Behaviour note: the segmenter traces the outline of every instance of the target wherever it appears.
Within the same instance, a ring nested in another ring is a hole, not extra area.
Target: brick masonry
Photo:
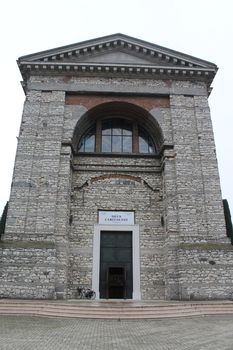
[[[144,79],[81,77],[74,76],[67,78],[62,74],[44,75],[32,74],[27,82],[27,91],[19,136],[4,243],[0,243],[0,296],[15,298],[75,298],[78,285],[90,286],[92,278],[93,228],[98,222],[98,210],[130,210],[135,212],[136,223],[140,229],[140,278],[142,299],[217,299],[232,298],[233,277],[232,266],[233,251],[226,236],[218,171],[206,83],[201,81]],[[162,148],[159,157],[129,156],[80,155],[75,152],[78,138],[87,128],[93,107],[112,102],[124,107],[129,103],[145,113],[137,114],[137,120],[148,127],[167,147]]]

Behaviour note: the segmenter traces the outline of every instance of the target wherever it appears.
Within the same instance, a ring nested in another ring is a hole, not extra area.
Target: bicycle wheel
[[[92,290],[90,294],[91,294],[90,299],[94,300],[96,296],[96,295],[95,291]]]
[[[87,300],[88,298],[90,300],[95,298],[95,292],[90,289],[86,290],[85,296]]]

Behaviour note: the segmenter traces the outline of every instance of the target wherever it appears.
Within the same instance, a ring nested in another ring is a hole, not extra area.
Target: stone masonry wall
[[[166,234],[164,251],[166,255],[165,264],[165,270],[166,298],[171,299],[183,298],[185,294],[181,289],[180,274],[187,277],[186,282],[191,290],[195,279],[193,276],[198,276],[197,278],[205,284],[205,274],[191,273],[187,272],[187,263],[185,259],[181,259],[177,249],[181,243],[204,243],[225,242],[227,247],[228,240],[226,236],[221,194],[216,156],[215,151],[214,139],[209,110],[207,96],[170,95],[172,135],[174,150],[165,151],[163,159],[163,188]],[[223,292],[224,285],[220,280],[218,284],[217,274],[221,274],[222,267],[218,266],[215,280],[211,280],[208,293],[200,288],[198,293],[194,287],[195,292],[200,298],[221,296]],[[229,261],[226,256],[226,261],[222,260],[223,268],[230,272],[228,268]],[[198,258],[194,251],[189,251],[189,257]],[[221,253],[223,258],[224,254],[224,248]]]
[[[75,295],[75,291],[78,285],[91,285],[92,269],[92,257],[94,224],[98,224],[98,210],[111,210],[122,211],[126,210],[135,211],[135,223],[140,225],[140,247],[141,269],[141,289],[143,299],[164,299],[164,293],[163,247],[164,243],[164,232],[161,222],[162,206],[160,188],[161,190],[161,179],[160,174],[152,171],[158,168],[159,162],[151,157],[147,159],[142,157],[136,160],[132,158],[110,158],[103,157],[97,159],[88,157],[78,157],[75,163],[80,171],[75,171],[73,175],[73,191],[71,207],[72,223],[69,238],[71,248],[70,253],[70,269],[69,286],[71,295]],[[88,168],[93,170],[94,166],[98,169],[101,164],[103,171],[88,171]],[[133,165],[134,164],[133,172],[127,172],[127,168]],[[82,170],[82,164],[86,164],[85,171]],[[140,170],[144,166],[144,171]]]
[[[135,210],[136,222],[140,227],[141,285],[143,299],[215,298],[231,297],[232,284],[232,253],[227,244],[215,148],[205,82],[143,79],[112,79],[84,77],[30,76],[27,86],[27,93],[19,136],[4,242],[10,246],[0,247],[0,297],[57,298],[74,297],[76,288],[79,284],[90,286],[92,271],[92,250],[93,228],[98,219],[98,210]],[[71,165],[72,153],[70,145],[77,124],[93,103],[90,96],[97,93],[106,94],[108,102],[113,92],[120,103],[122,94],[148,96],[144,99],[140,97],[142,104],[161,127],[165,143],[175,148],[165,150],[160,160],[148,157],[74,157]],[[179,248],[184,244],[222,243],[224,247],[206,250]],[[67,91],[87,95],[79,105],[66,105],[66,95]],[[153,105],[151,97],[160,95],[171,98],[169,106]],[[18,241],[35,244],[31,246],[17,247]],[[53,249],[42,246],[53,242]],[[38,242],[42,244],[41,248],[36,247]],[[218,262],[212,265],[211,261]]]
[[[207,244],[184,244],[178,249],[179,283],[180,300],[195,300],[218,299],[233,299],[233,247],[229,244]]]
[[[64,106],[64,92],[43,92],[29,91],[25,103],[19,136],[9,207],[8,217],[6,225],[6,234],[7,240],[41,240],[54,241],[54,232],[56,205],[55,206],[58,187],[58,179],[60,167],[61,145],[63,130]]]
[[[177,190],[177,207],[179,218],[179,237],[180,241],[192,242],[221,240],[226,241],[225,227],[217,163],[215,149],[214,139],[209,110],[207,96],[170,96],[174,147],[176,153],[175,162],[175,179]]]
[[[48,299],[55,299],[55,292],[56,262],[56,250],[53,248],[40,248],[26,247],[25,242],[23,247],[12,246],[11,244],[1,244],[0,249],[0,298]]]
[[[67,238],[67,228],[69,220],[70,180],[70,166],[71,150],[70,146],[62,145],[64,128],[64,111],[65,91],[33,91],[27,93],[19,135],[11,193],[6,227],[6,231],[3,238],[5,242],[14,241],[31,241],[44,243],[54,242],[56,249],[56,264],[52,268],[56,270],[54,273],[53,292],[54,296],[64,298],[66,291],[67,265],[67,251],[68,247]],[[32,272],[31,269],[27,270],[28,265],[24,265],[23,270],[28,279]],[[42,295],[39,287],[37,297],[41,298]],[[47,295],[51,294],[51,290]],[[20,263],[23,264],[24,260]]]

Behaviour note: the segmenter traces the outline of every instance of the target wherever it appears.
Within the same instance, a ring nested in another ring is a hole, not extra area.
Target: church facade
[[[0,297],[48,299],[73,299],[77,297],[77,287],[91,287],[96,293],[97,299],[163,300],[222,299],[232,298],[233,276],[232,262],[233,252],[226,233],[214,139],[208,102],[212,81],[218,69],[215,64],[153,44],[121,34],[116,34],[21,57],[17,61],[23,78],[23,86],[26,96],[19,135],[6,229],[0,248]]]

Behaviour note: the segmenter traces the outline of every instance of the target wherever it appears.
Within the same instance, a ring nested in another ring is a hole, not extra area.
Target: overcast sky
[[[29,54],[119,32],[125,34],[210,61],[218,65],[219,70],[212,85],[213,89],[209,100],[212,116],[223,197],[228,199],[233,217],[233,166],[232,162],[233,154],[233,75],[232,71],[233,49],[233,0],[198,0],[194,1],[186,0],[98,0],[18,0],[1,1],[0,9],[1,55],[1,75],[0,158],[0,216],[5,203],[9,197],[11,181],[17,144],[17,138],[22,112],[24,100],[24,94],[20,84],[21,78],[16,62],[17,57]]]

